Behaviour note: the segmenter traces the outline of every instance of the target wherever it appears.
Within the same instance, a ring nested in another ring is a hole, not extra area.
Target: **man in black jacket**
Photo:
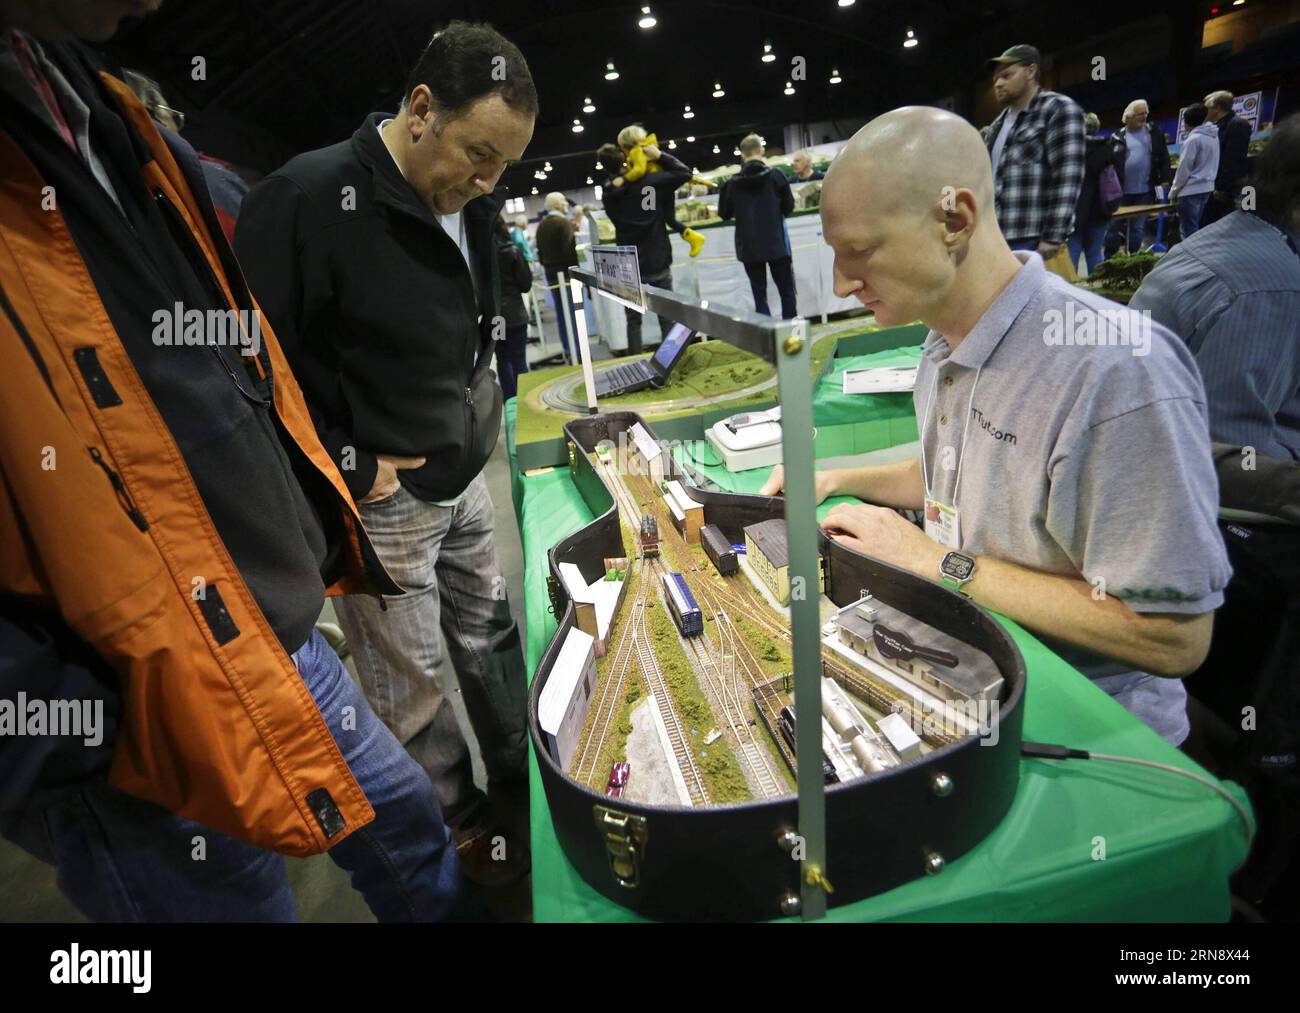
[[[1237,208],[1241,198],[1241,189],[1248,175],[1248,150],[1252,132],[1249,122],[1237,116],[1233,108],[1234,95],[1230,92],[1221,90],[1207,95],[1204,101],[1207,109],[1207,119],[1218,129],[1220,158],[1215,183],[1215,190],[1206,207],[1201,227],[1211,224]]]
[[[740,172],[727,181],[719,196],[719,215],[724,220],[735,218],[735,246],[737,258],[743,265],[751,285],[756,312],[770,316],[767,298],[767,270],[769,266],[780,295],[783,319],[791,319],[797,316],[796,293],[789,239],[784,220],[793,210],[794,203],[788,180],[781,171],[768,167],[763,161],[764,148],[761,138],[751,133],[740,142],[741,154],[745,161]]]
[[[629,184],[617,171],[623,163],[623,153],[614,145],[603,145],[598,153],[601,165],[606,167],[602,181],[602,198],[605,210],[616,229],[616,244],[637,247],[641,280],[643,284],[672,290],[672,252],[668,237],[665,210],[672,207],[675,190],[692,177],[692,171],[675,157],[653,145],[646,147],[647,160],[659,162],[660,168]],[[636,355],[642,352],[641,313],[629,307],[626,311],[627,335],[627,355]],[[661,337],[667,334],[673,322],[660,315]]]
[[[493,789],[526,784],[525,674],[518,633],[509,611],[494,545],[493,510],[480,472],[495,444],[501,419],[501,393],[491,369],[500,280],[492,228],[500,206],[491,194],[504,168],[521,156],[532,135],[538,96],[519,49],[488,26],[455,22],[435,34],[408,79],[404,101],[396,115],[371,114],[348,141],[296,157],[257,186],[244,202],[235,243],[252,288],[278,333],[313,412],[323,443],[337,461],[380,556],[407,594],[386,603],[349,595],[335,606],[354,653],[361,682],[374,708],[432,779],[470,877],[491,883],[526,869],[522,844],[496,862],[482,792],[474,785],[470,754],[442,684],[442,630]]]

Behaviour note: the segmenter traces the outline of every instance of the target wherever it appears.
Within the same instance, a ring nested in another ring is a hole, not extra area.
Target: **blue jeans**
[[[1150,217],[1112,221],[1108,236],[1117,247],[1126,244],[1129,253],[1137,252],[1141,248],[1148,228],[1154,219]],[[1126,193],[1122,199],[1123,206],[1148,205],[1156,203],[1156,193],[1153,189],[1142,193]]]
[[[572,352],[570,344],[569,335],[572,330],[576,340],[576,328],[571,317],[564,313],[563,304],[558,286],[560,279],[559,275],[546,271],[545,276],[548,287],[548,293],[555,313],[558,334],[566,359],[570,363],[576,362],[576,343]],[[568,284],[568,274],[564,272],[565,283]]]
[[[1067,243],[1072,265],[1077,271],[1081,253],[1086,253],[1087,270],[1089,275],[1095,272],[1105,258],[1104,245],[1109,225],[1108,221],[1099,224],[1078,228],[1068,238]]]
[[[1188,238],[1201,228],[1202,218],[1207,204],[1212,194],[1207,192],[1201,194],[1186,196],[1180,196],[1177,200],[1177,207],[1181,238]]]
[[[429,777],[448,823],[458,830],[475,823],[487,798],[474,782],[471,754],[444,686],[451,663],[481,753],[490,787],[527,781],[526,672],[519,635],[512,617],[495,547],[494,512],[483,474],[478,475],[452,507],[420,500],[402,486],[388,498],[360,506],[361,519],[384,566],[407,594],[380,602],[363,594],[335,598],[335,612],[348,637],[362,687],[373,710]]]
[[[60,890],[88,919],[113,922],[295,922],[296,908],[282,856],[221,834],[154,804],[101,784],[71,791],[57,803],[25,817],[12,835],[16,844],[56,867]],[[374,714],[321,634],[316,631],[293,659],[345,759],[377,814],[370,824],[356,830],[329,851],[380,921],[440,921],[460,913],[459,861],[428,778]]]

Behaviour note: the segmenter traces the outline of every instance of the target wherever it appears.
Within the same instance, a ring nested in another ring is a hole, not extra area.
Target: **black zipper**
[[[63,414],[68,418],[54,387],[45,363],[28,331],[2,288],[0,288],[0,303],[42,376],[55,403]],[[91,458],[107,475],[118,499],[128,516],[142,533],[148,530],[149,525],[128,491],[123,480],[107,463],[98,448],[87,445]]]
[[[175,241],[190,263],[197,276],[206,283],[215,308],[233,309],[206,258],[177,209],[165,192],[159,187],[153,191],[156,205],[160,208]],[[249,391],[240,380],[227,358],[220,348],[214,345],[208,346],[219,361],[230,379],[245,399],[263,409],[269,410],[273,403],[270,398],[263,398]],[[270,386],[271,370],[263,362]]]
[[[107,475],[118,499],[123,506],[127,514],[139,530],[143,532],[148,530],[148,523],[132,498],[120,476],[108,464],[97,447],[88,446],[88,450],[92,459]]]

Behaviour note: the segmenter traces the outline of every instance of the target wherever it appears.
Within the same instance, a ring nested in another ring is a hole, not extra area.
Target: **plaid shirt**
[[[1073,230],[1076,205],[1085,170],[1086,136],[1082,110],[1070,97],[1041,89],[1017,118],[1003,148],[1000,163],[994,167],[996,215],[1003,234],[1011,242],[1034,240],[1063,243]],[[1008,112],[1004,109],[989,127],[987,146],[991,154]]]

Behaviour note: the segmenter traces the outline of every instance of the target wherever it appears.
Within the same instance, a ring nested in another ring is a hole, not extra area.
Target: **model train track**
[[[709,795],[701,772],[695,760],[683,726],[649,640],[644,613],[657,595],[657,581],[663,570],[663,560],[657,557],[642,557],[638,575],[638,595],[633,612],[624,623],[624,635],[629,646],[629,656],[635,655],[660,714],[674,759],[685,783],[692,805],[703,805],[709,803]],[[625,514],[630,527],[642,512],[632,492],[615,470],[601,463],[619,511]],[[622,692],[622,680],[615,686],[612,679],[607,681],[611,702],[601,724],[598,742],[602,743],[617,711]],[[602,746],[598,745],[592,763],[597,764]],[[624,658],[624,669],[629,662]]]
[[[621,627],[613,659],[606,677],[602,680],[597,699],[595,716],[572,768],[574,778],[596,788],[600,788],[597,778],[601,772],[599,763],[609,731],[618,712],[631,662],[635,656],[636,622],[625,621]],[[628,604],[629,616],[634,617],[643,610],[645,599],[645,581],[638,578],[638,596]]]
[[[725,611],[719,608],[716,601],[708,591],[702,591],[703,605],[714,613],[714,630],[719,642],[717,646],[690,641],[697,654],[700,671],[709,679],[739,748],[742,759],[749,770],[758,795],[764,798],[775,797],[786,793],[781,775],[774,768],[770,755],[756,737],[749,717],[752,700],[737,693],[735,687],[739,654],[738,647],[743,641]],[[740,666],[750,687],[755,683],[743,661]],[[731,672],[727,671],[727,660],[731,661]]]
[[[661,716],[675,760],[683,776],[692,805],[703,805],[709,803],[709,795],[702,776],[689,745],[683,724],[673,703],[667,684],[650,643],[645,627],[645,608],[634,619],[640,626],[641,634],[636,639],[635,644],[644,674]]]
[[[723,712],[723,718],[734,736],[741,758],[751,775],[750,779],[758,797],[771,798],[784,793],[779,779],[769,765],[766,754],[755,739],[746,708],[731,688],[726,674],[719,663],[719,657],[723,652],[696,638],[684,639],[695,659],[697,668],[708,682]]]

